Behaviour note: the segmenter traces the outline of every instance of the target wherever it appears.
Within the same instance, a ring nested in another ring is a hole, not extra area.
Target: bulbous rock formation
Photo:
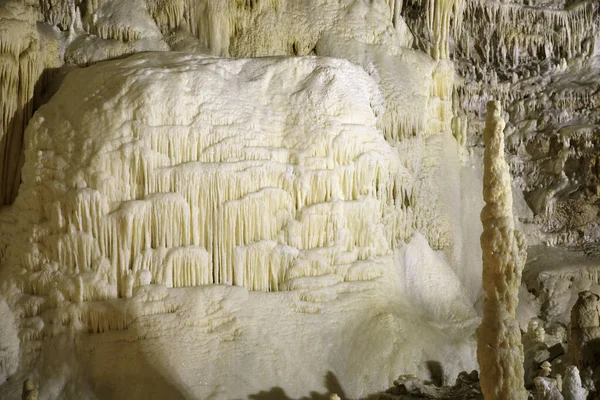
[[[35,386],[32,380],[31,379],[27,379],[23,384],[22,400],[37,400],[38,398],[38,391]]]
[[[563,393],[565,400],[584,400],[587,398],[588,392],[582,385],[581,376],[580,378],[579,370],[574,366],[569,366],[566,370],[563,385]]]
[[[583,291],[579,293],[578,299],[571,311],[571,319],[569,335],[569,350],[573,364],[579,368],[583,368],[590,364],[590,362],[595,352],[592,347],[596,340],[600,339],[600,309],[599,296],[589,291]]]
[[[487,105],[487,116],[484,134],[485,147],[484,162],[484,185],[483,194],[486,205],[480,215],[484,228],[481,238],[481,244],[483,252],[483,287],[486,293],[483,318],[477,333],[478,341],[477,357],[481,371],[481,387],[486,399],[527,399],[527,393],[524,388],[523,348],[519,326],[515,319],[521,275],[526,256],[523,238],[514,229],[512,209],[512,197],[508,167],[504,158],[504,141],[503,130],[505,125],[498,102],[490,101]]]
[[[536,396],[536,400],[564,400],[563,396],[558,389],[556,380],[546,377],[540,377],[535,378],[534,382],[536,387],[537,392]]]

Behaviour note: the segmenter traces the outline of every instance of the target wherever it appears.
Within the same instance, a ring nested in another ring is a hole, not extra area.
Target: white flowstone
[[[87,366],[84,374],[76,367],[49,368],[48,361],[37,368],[49,371],[40,382],[40,397],[61,392],[50,378],[57,370],[81,391],[89,378],[92,392],[102,394],[101,386],[115,387],[132,398],[170,392],[145,364],[172,375],[177,387],[189,387],[201,375],[207,384],[188,389],[191,396],[227,398],[246,396],[272,386],[283,386],[294,397],[319,388],[327,371],[333,371],[347,395],[361,396],[390,384],[397,370],[428,376],[424,360],[439,359],[445,366],[443,379],[451,380],[459,370],[474,369],[473,329],[477,321],[465,289],[442,252],[436,253],[414,227],[428,217],[419,213],[414,197],[415,173],[402,162],[411,148],[389,143],[382,123],[388,102],[379,83],[358,66],[341,59],[313,57],[245,59],[223,59],[200,55],[162,52],[138,55],[72,71],[48,104],[40,108],[27,128],[23,180],[17,200],[0,216],[12,229],[1,236],[4,282],[14,288],[10,301],[21,317],[32,321],[21,347],[28,363],[41,351],[47,361],[60,348]],[[122,382],[125,371],[134,368],[154,384],[145,386]],[[130,361],[138,350],[146,355],[139,360],[114,365],[110,354],[118,353]],[[404,290],[403,276],[424,287],[416,292]],[[283,368],[279,365],[288,353],[298,360]],[[73,333],[77,351],[73,352],[65,338]],[[440,296],[422,296],[433,287]],[[390,375],[379,374],[382,361]]]

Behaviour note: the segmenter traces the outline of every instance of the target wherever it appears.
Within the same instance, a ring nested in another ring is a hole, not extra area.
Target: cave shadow
[[[443,386],[444,382],[444,376],[442,364],[438,361],[431,360],[426,362],[426,365],[428,369],[430,374],[430,378],[429,383],[439,387]]]
[[[595,369],[600,367],[600,339],[596,338],[586,342],[582,348],[583,362],[584,366],[590,366]]]
[[[0,141],[0,153],[3,157],[0,166],[0,205],[9,205],[13,203],[18,193],[21,183],[21,170],[24,164],[25,159],[24,150],[24,136],[25,130],[34,114],[49,98],[47,90],[51,85],[55,77],[59,72],[61,68],[56,68],[52,67],[43,69],[39,77],[33,86],[33,96],[21,108],[16,108],[10,117],[6,126],[6,130]],[[24,82],[21,82],[22,76],[18,75],[19,83],[16,95],[21,98]]]
[[[43,68],[42,72],[34,85],[33,96],[21,107],[16,109],[8,120],[6,132],[0,140],[0,154],[3,158],[0,167],[0,205],[9,205],[13,203],[19,191],[22,180],[21,170],[25,162],[24,147],[24,133],[36,111],[50,100],[60,87],[68,74],[75,69],[84,68],[106,61],[125,59],[135,54],[149,53],[145,51],[124,54],[119,56],[111,57],[101,60],[78,64],[65,64],[60,67],[51,67]],[[20,87],[16,96],[22,96]],[[19,86],[23,84],[19,75]]]
[[[82,342],[87,342],[80,354],[80,346],[77,346],[77,358],[83,372],[82,379],[90,395],[88,398],[102,400],[138,399],[159,400],[165,399],[174,400],[191,400],[195,399],[189,388],[183,387],[174,376],[168,376],[171,369],[166,363],[156,362],[160,355],[153,350],[152,338],[145,338],[138,325],[134,323],[121,331],[107,331],[103,333],[94,333],[90,326],[85,332],[80,332],[78,340]],[[107,309],[107,315],[111,311],[120,312],[124,306],[122,302],[127,300],[119,299],[112,302],[106,302],[102,305]],[[126,337],[110,340],[102,339],[101,335],[109,335],[127,332]],[[100,362],[97,357],[97,353],[103,353],[103,347],[110,355]]]
[[[274,387],[267,391],[261,391],[256,394],[249,395],[247,400],[329,400],[331,394],[337,394],[342,400],[346,400],[347,398],[343,389],[336,375],[332,371],[328,371],[324,378],[325,386],[328,392],[322,393],[311,391],[308,397],[304,396],[297,399],[290,398],[281,387]]]

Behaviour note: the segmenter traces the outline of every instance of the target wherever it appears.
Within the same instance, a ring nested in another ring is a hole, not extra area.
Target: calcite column
[[[511,184],[508,166],[504,158],[504,139],[503,132],[505,123],[501,116],[501,109],[498,102],[490,101],[487,105],[487,116],[484,134],[485,151],[484,156],[484,183],[483,194],[486,204],[481,214],[483,229],[481,240],[483,255],[483,286],[486,296],[484,302],[482,322],[477,331],[478,346],[477,355],[480,368],[481,387],[486,400],[504,399],[509,400],[527,399],[527,393],[524,387],[524,360],[520,329],[515,317],[522,271],[526,258],[526,251],[523,239],[514,229]]]

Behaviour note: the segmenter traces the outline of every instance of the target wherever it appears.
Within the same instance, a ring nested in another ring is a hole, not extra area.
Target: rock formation
[[[565,400],[583,400],[587,399],[588,392],[582,385],[581,379],[579,374],[579,370],[574,366],[569,366],[566,370],[565,377],[563,383],[563,393]]]
[[[484,185],[483,194],[486,205],[480,215],[484,228],[481,240],[483,255],[483,287],[486,294],[483,307],[483,319],[477,331],[478,343],[477,357],[481,371],[481,386],[485,397],[489,399],[528,399],[524,386],[523,351],[519,326],[515,319],[521,275],[526,256],[523,239],[514,229],[512,206],[512,197],[508,167],[504,159],[504,124],[499,103],[491,101],[487,106],[487,116],[484,134],[485,147],[484,164]]]
[[[477,370],[470,373],[463,371],[457,377],[454,385],[441,387],[429,383],[425,383],[413,376],[400,376],[394,382],[394,386],[383,393],[377,395],[376,398],[380,400],[430,399],[453,400],[481,400],[483,399]]]
[[[414,37],[403,20],[400,2],[344,0],[340,2],[267,0],[129,1],[112,0],[24,2],[15,0],[0,2],[0,8],[28,22],[1,40],[10,48],[31,35],[34,50],[57,63],[38,61],[39,70],[57,78],[50,83],[35,74],[15,77],[15,88],[39,87],[28,110],[12,95],[0,98],[5,111],[17,107],[29,120],[4,135],[13,145],[4,161],[11,175],[1,182],[7,207],[0,209],[0,286],[8,311],[0,314],[0,326],[10,326],[11,346],[0,353],[2,377],[39,374],[40,396],[77,397],[80,389],[102,394],[103,387],[116,387],[127,397],[167,396],[172,384],[191,397],[238,398],[280,385],[294,398],[321,387],[324,377],[333,370],[348,396],[360,397],[392,383],[377,367],[384,357],[396,370],[426,376],[431,357],[444,366],[438,380],[453,379],[459,370],[475,368],[473,331],[477,321],[473,305],[480,291],[479,264],[473,256],[462,262],[464,248],[474,248],[475,236],[463,239],[462,230],[475,224],[461,202],[478,202],[457,190],[463,178],[476,190],[475,173],[460,165],[460,149],[451,133],[454,68],[450,60],[450,23],[456,8],[453,2],[427,3],[432,13],[426,24],[436,41],[425,51],[412,48]],[[130,370],[154,385],[123,384],[122,377]],[[8,380],[1,388],[0,397],[14,398],[20,390]],[[306,360],[281,366],[291,352]],[[194,384],[201,373],[206,385]],[[116,364],[109,355],[123,355]],[[163,381],[153,375],[170,373]],[[10,57],[21,56],[20,46]]]
[[[31,379],[27,379],[23,384],[22,400],[37,400],[38,398],[38,391],[35,387],[34,383]]]
[[[485,273],[486,314],[479,338],[507,357],[503,368],[520,363],[518,329],[535,317],[541,324],[526,337],[528,382],[532,384],[544,360],[553,365],[549,380],[564,372],[569,362],[564,334],[578,291],[600,292],[598,259],[600,179],[598,89],[600,6],[596,0],[0,0],[0,398],[19,399],[24,378],[34,376],[41,398],[104,398],[116,393],[125,398],[247,398],[271,389],[267,397],[303,398],[313,391],[355,399],[388,387],[400,373],[447,386],[416,385],[415,389],[436,395],[481,397],[478,384],[469,379],[450,390],[458,371],[477,369],[474,333],[483,297],[480,242],[481,176],[493,172],[495,183],[485,188],[483,259],[493,267]],[[504,149],[513,184],[511,195],[506,165],[483,159],[482,125],[488,99],[498,99],[506,119],[505,143],[497,120],[492,148],[500,156]],[[521,398],[520,370],[484,368],[482,387],[497,383],[500,397],[513,385]],[[512,229],[523,231],[532,248],[520,309],[516,310],[523,249]],[[584,370],[585,384],[592,388],[590,371]],[[584,246],[577,253],[562,246]]]
[[[589,365],[593,362],[595,353],[598,349],[594,342],[600,341],[600,296],[588,291],[579,292],[579,297],[572,310],[569,334],[569,350],[573,364],[577,367],[581,369]]]
[[[564,400],[563,396],[558,388],[556,380],[546,377],[537,377],[534,381],[537,392],[536,395],[536,400]]]

